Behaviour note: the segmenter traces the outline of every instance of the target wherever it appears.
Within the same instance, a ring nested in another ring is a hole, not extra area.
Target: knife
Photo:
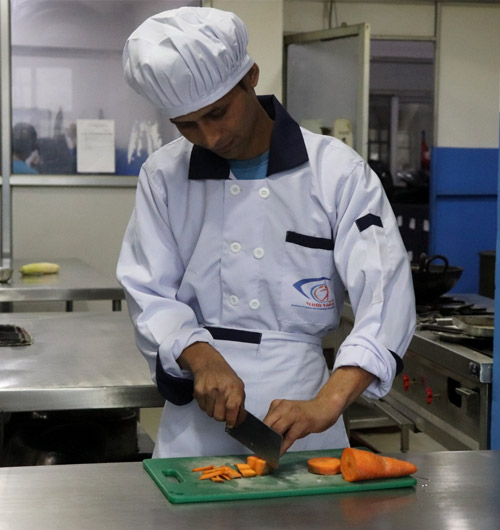
[[[265,460],[269,466],[275,469],[278,469],[283,437],[281,435],[249,412],[243,409],[240,413],[239,418],[239,422],[234,428],[226,428],[227,433],[253,452],[257,456]]]

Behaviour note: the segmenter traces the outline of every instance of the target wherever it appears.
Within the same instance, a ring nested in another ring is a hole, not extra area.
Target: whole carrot
[[[368,451],[351,448],[345,448],[341,456],[340,463],[341,472],[344,480],[351,482],[380,478],[391,478],[405,476],[416,472],[417,468],[415,465],[405,461],[379,455],[372,453]]]

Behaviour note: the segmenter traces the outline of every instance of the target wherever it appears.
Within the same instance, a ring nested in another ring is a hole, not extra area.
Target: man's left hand
[[[304,437],[309,434],[323,432],[336,423],[343,412],[370,384],[374,380],[375,376],[361,368],[353,366],[345,366],[335,370],[329,379],[314,399],[304,401],[279,399],[273,401],[263,422],[284,436],[283,437],[282,454],[287,451],[296,440]]]
[[[318,397],[309,401],[277,400],[273,401],[265,418],[264,422],[278,432],[283,435],[282,454],[288,450],[295,440],[302,438],[311,433],[317,433],[322,432],[330,427],[337,421],[339,414],[335,411],[329,410],[327,403],[322,403]]]

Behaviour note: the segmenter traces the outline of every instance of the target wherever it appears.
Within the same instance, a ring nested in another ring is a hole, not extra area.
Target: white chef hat
[[[156,106],[165,110],[168,118],[173,118],[190,113],[213,103],[225,95],[240,81],[253,65],[253,61],[247,53],[248,34],[244,23],[233,13],[212,8],[192,7],[182,7],[154,15],[141,24],[129,37],[124,48],[123,59],[125,78],[128,83],[135,91],[144,96]]]

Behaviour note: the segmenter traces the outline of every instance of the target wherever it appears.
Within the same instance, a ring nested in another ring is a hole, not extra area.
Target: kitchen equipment
[[[452,317],[453,324],[464,333],[473,337],[492,338],[494,334],[494,315],[456,315]]]
[[[256,417],[244,409],[240,414],[238,425],[233,428],[226,428],[226,432],[249,449],[259,457],[265,460],[273,468],[278,468],[283,437]]]
[[[495,273],[496,251],[485,251],[479,252],[479,294],[491,298],[495,298]]]
[[[448,260],[445,256],[439,255],[435,255],[429,258],[424,252],[420,256],[418,265],[411,265],[413,282],[417,305],[433,303],[441,296],[449,291],[456,284],[463,272],[463,268],[449,265]],[[439,265],[433,263],[439,259],[444,263]]]
[[[6,467],[43,465],[50,465],[134,461],[138,459],[137,435],[138,412],[134,409],[102,409],[21,413],[13,415],[5,427],[5,446],[0,458],[0,464]]]
[[[332,135],[336,138],[340,140],[352,148],[354,145],[353,137],[352,124],[350,120],[345,118],[336,118],[333,123],[333,129]]]
[[[307,459],[319,456],[331,456],[339,458],[343,449],[333,449],[331,450],[289,452],[282,456],[280,468],[271,474],[249,478],[234,479],[223,483],[214,483],[209,480],[199,480],[200,474],[191,470],[196,467],[208,465],[232,465],[236,462],[246,462],[246,455],[212,456],[157,459],[147,459],[142,462],[144,468],[171,503],[183,503],[285,497],[344,492],[351,492],[408,487],[416,484],[416,480],[413,476],[348,483],[339,475],[323,476],[309,473],[307,467]]]
[[[1,267],[0,270],[0,283],[5,283],[9,281],[11,277],[13,272],[13,268],[7,268]]]
[[[434,304],[424,308],[417,307],[417,329],[404,357],[404,369],[395,379],[391,390],[381,401],[382,405],[387,404],[414,423],[418,430],[423,432],[449,450],[473,450],[490,448],[491,406],[492,402],[493,342],[492,338],[479,338],[461,339],[459,333],[448,333],[422,327],[423,323],[446,328],[450,326],[458,330],[453,324],[452,316],[461,316],[465,314],[491,316],[494,312],[494,300],[475,294],[463,293],[454,298],[444,296]],[[341,343],[354,327],[354,315],[351,304],[346,302],[342,316],[343,325],[335,338]],[[379,401],[373,401],[374,406],[378,407]]]
[[[31,335],[23,328],[19,326],[7,324],[0,324],[0,347],[24,346],[33,344],[33,339]]]

